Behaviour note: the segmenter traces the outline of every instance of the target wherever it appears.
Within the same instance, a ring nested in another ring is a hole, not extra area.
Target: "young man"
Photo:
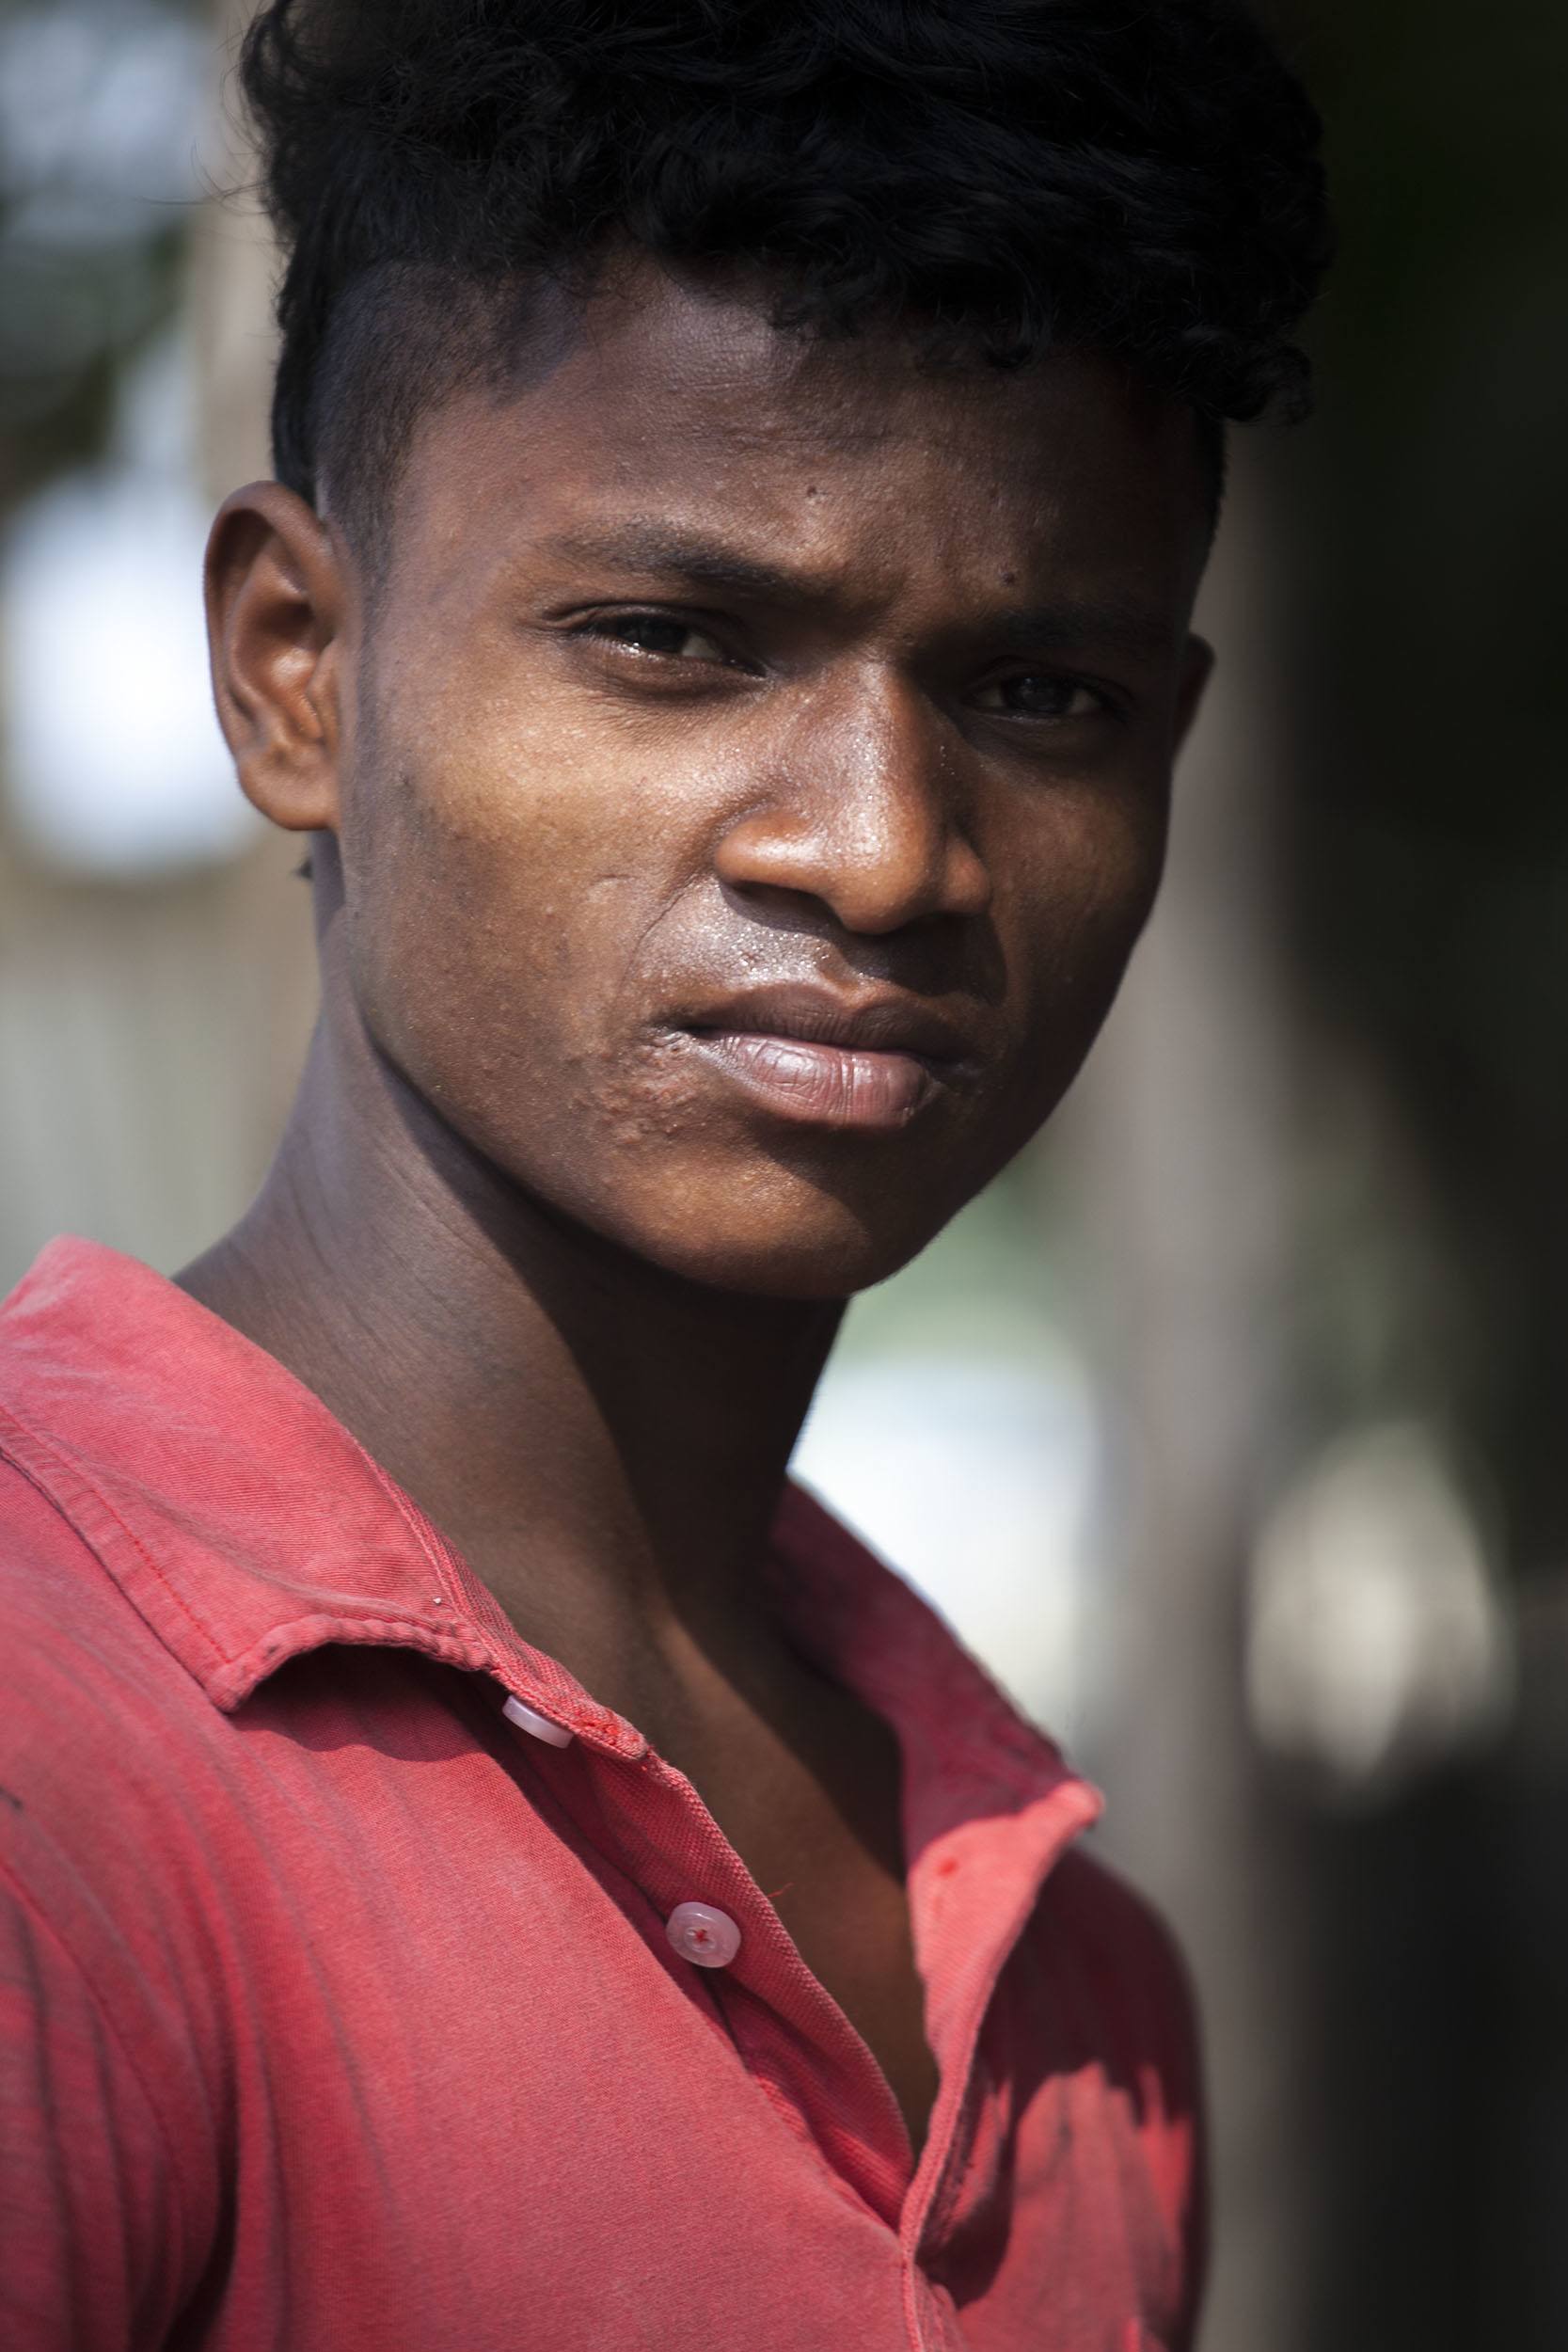
[[[1255,29],[1218,0],[272,0],[243,67],[286,247],[275,481],[236,492],[214,528],[209,583],[216,697],[245,791],[276,824],[309,836],[324,1007],[293,1120],[255,1208],[175,1283],[84,1242],[54,1244],[0,1314],[0,1605],[4,1612],[5,2341],[33,2352],[605,2352],[711,2344],[760,2351],[1129,2352],[1192,2342],[1202,2221],[1192,2023],[1164,1931],[1074,1841],[1097,1802],[912,1597],[784,1477],[845,1298],[903,1264],[1040,1126],[1091,1042],[1157,886],[1171,764],[1209,665],[1188,625],[1217,503],[1223,423],[1300,392],[1290,336],[1323,257],[1312,114]]]

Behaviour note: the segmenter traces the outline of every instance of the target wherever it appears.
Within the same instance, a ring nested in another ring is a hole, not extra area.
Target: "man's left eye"
[[[1045,674],[1022,674],[989,682],[974,697],[979,708],[1006,715],[1051,720],[1065,720],[1094,716],[1104,712],[1107,707],[1103,698],[1090,688],[1075,680]]]
[[[589,633],[649,655],[680,660],[722,662],[728,658],[714,636],[677,617],[645,613],[602,615],[589,625]]]

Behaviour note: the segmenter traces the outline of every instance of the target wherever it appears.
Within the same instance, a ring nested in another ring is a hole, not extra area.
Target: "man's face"
[[[506,403],[465,395],[425,419],[397,492],[388,561],[347,688],[339,829],[351,979],[374,1041],[456,1132],[527,1193],[646,1259],[694,1279],[770,1295],[839,1297],[896,1269],[1015,1153],[1058,1102],[1103,1017],[1152,898],[1163,857],[1170,759],[1204,665],[1187,632],[1208,528],[1193,421],[1101,360],[1064,354],[1022,373],[927,368],[892,337],[814,343],[775,331],[758,308],[643,270],[597,298],[554,369]]]

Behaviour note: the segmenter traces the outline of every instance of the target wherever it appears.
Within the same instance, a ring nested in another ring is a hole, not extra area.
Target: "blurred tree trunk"
[[[1115,1013],[1062,1121],[1104,1320],[1101,1338],[1112,1430],[1104,1718],[1095,1767],[1109,1800],[1104,1843],[1175,1922],[1196,1978],[1206,2034],[1215,2157],[1216,2251],[1204,2340],[1208,2352],[1287,2352],[1304,2342],[1310,2165],[1300,2074],[1304,1951],[1293,1841],[1271,1808],[1243,1716],[1242,1648],[1245,1569],[1289,1409],[1288,1312],[1292,1025],[1284,974],[1275,831],[1285,787],[1286,726],[1268,485],[1256,453],[1243,449],[1200,618],[1222,652],[1208,706],[1181,768],[1168,873],[1159,908]]]

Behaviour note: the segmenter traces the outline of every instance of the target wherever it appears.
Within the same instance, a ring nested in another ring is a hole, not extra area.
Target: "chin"
[[[635,1251],[674,1277],[713,1289],[784,1301],[841,1301],[889,1278],[912,1260],[940,1229],[927,1220],[870,1219],[837,1201],[823,1201],[811,1216],[741,1221],[721,1216],[691,1219],[669,1231],[624,1238]]]
[[[816,1152],[786,1159],[780,1152],[722,1154],[679,1149],[678,1140],[663,1136],[658,1150],[618,1159],[613,1150],[580,1152],[575,1167],[530,1168],[495,1156],[518,1191],[546,1208],[559,1223],[677,1280],[733,1295],[783,1301],[840,1302],[892,1277],[918,1254],[991,1173],[991,1168],[882,1158],[877,1167],[844,1165],[844,1154]]]

